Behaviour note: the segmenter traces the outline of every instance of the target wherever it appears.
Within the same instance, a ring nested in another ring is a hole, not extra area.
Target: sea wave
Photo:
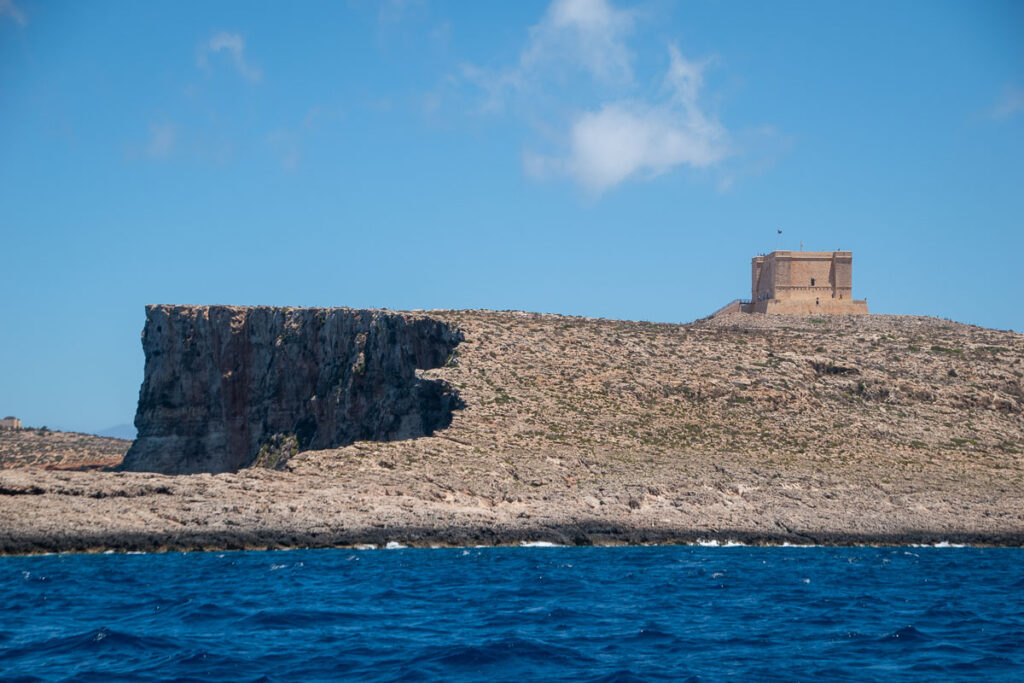
[[[550,548],[565,547],[567,546],[547,541],[523,541],[518,545],[525,548]]]
[[[1024,549],[965,548],[951,553],[904,547],[821,547],[793,551],[708,540],[706,545],[654,547],[515,547],[364,553],[352,549],[132,555],[68,555],[0,558],[0,587],[5,618],[0,621],[0,671],[10,679],[200,679],[209,681],[338,679],[361,680],[582,680],[586,681],[860,679],[884,671],[888,680],[1012,680],[1023,668],[1024,617],[1015,599],[1024,583]]]

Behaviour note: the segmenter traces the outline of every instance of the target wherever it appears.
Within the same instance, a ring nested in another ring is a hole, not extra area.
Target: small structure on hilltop
[[[852,299],[852,251],[775,251],[768,254],[754,257],[751,262],[751,300],[735,300],[717,311],[713,315],[736,312],[804,315],[813,314],[868,314],[867,301]]]
[[[4,429],[17,430],[22,428],[22,422],[17,418],[12,416],[8,416],[0,420],[0,429]]]

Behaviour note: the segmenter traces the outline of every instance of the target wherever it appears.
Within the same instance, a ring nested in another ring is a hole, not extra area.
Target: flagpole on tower
[[[776,240],[775,249],[777,252],[779,245],[779,237],[782,233],[782,229],[777,229],[777,233]]]

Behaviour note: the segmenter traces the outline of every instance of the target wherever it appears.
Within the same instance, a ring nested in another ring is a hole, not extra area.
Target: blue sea
[[[140,680],[277,681],[341,680],[364,681],[750,681],[799,680],[846,681],[1024,681],[1024,549],[916,547],[675,547],[315,550],[15,557],[0,558],[0,678],[7,680]]]

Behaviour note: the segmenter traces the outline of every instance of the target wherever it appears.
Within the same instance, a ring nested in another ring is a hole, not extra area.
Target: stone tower
[[[742,303],[741,308],[744,312],[759,313],[813,314],[868,314],[867,300],[853,300],[852,295],[852,251],[775,251],[765,255],[754,257],[751,262],[751,301]]]

